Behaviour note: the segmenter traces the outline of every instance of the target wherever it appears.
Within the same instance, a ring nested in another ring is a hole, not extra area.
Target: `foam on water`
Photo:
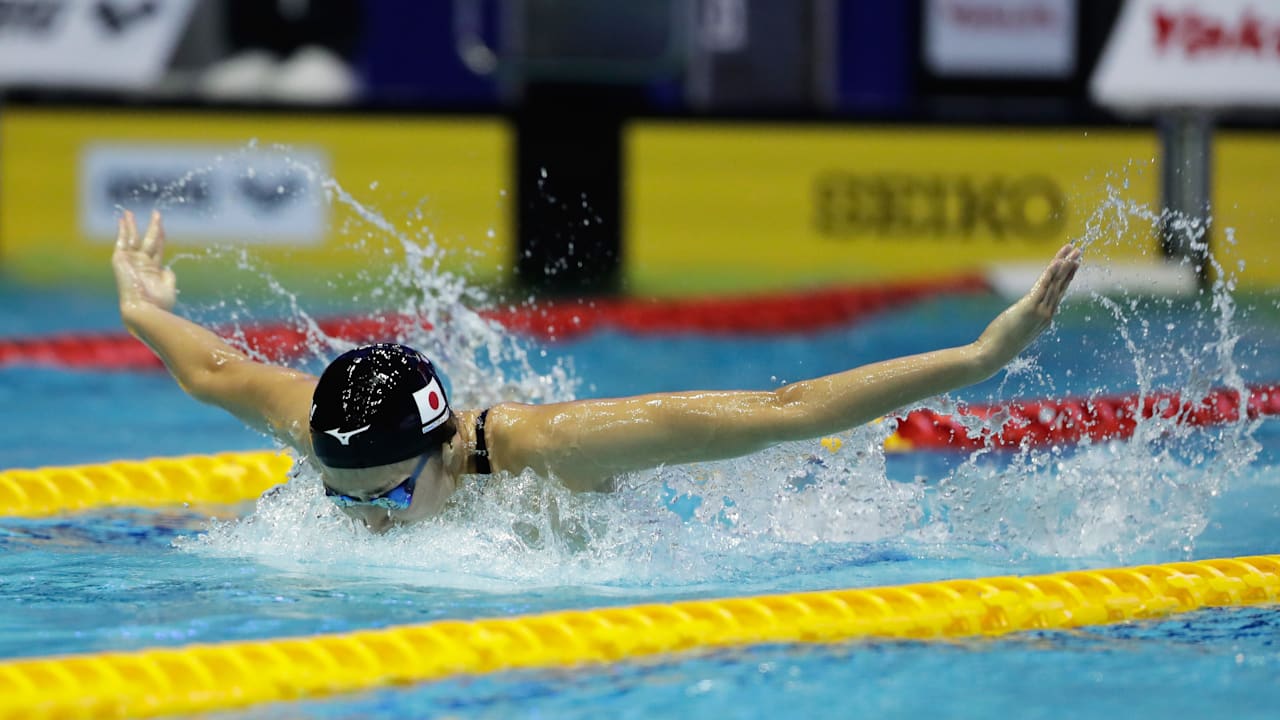
[[[1256,459],[1260,446],[1252,437],[1261,419],[1199,429],[1158,416],[1139,423],[1132,439],[1095,445],[1087,440],[1078,447],[1025,448],[1008,460],[981,450],[940,483],[937,495],[929,497],[935,516],[946,516],[950,538],[1004,545],[1014,555],[1025,554],[1129,560],[1137,556],[1154,559],[1192,553],[1196,537],[1206,528],[1213,500]],[[1187,399],[1200,397],[1218,386],[1239,391],[1242,418],[1248,393],[1235,355],[1242,338],[1237,323],[1233,276],[1208,256],[1217,280],[1193,302],[1157,298],[1092,296],[1091,321],[1108,322],[1122,343],[1121,352],[1093,355],[1097,362],[1128,363],[1132,367],[1133,385],[1143,397],[1157,391],[1177,390]],[[1106,249],[1127,239],[1132,223],[1155,229],[1167,222],[1193,235],[1193,251],[1204,252],[1205,223],[1171,217],[1125,199],[1112,187],[1109,199],[1093,211],[1085,235],[1075,242],[1087,251],[1086,261],[1104,262]],[[1029,366],[1018,384],[1018,396],[1052,396],[1053,378]],[[1054,337],[1040,347],[1067,353],[1075,348],[1054,348]],[[1152,327],[1152,316],[1166,316],[1164,327]],[[1193,259],[1175,261],[1189,266]]]
[[[306,565],[311,572],[360,572],[440,586],[487,588],[587,585],[611,588],[686,587],[773,572],[783,575],[819,569],[832,558],[816,549],[838,547],[837,562],[856,562],[891,546],[917,556],[945,556],[955,547],[978,548],[996,558],[1056,557],[1117,559],[1179,557],[1190,552],[1206,524],[1213,499],[1256,458],[1255,422],[1198,430],[1155,418],[1141,423],[1133,440],[1075,447],[1025,448],[1014,454],[978,451],[940,477],[904,482],[889,479],[882,445],[891,425],[877,424],[844,432],[840,451],[829,452],[816,441],[788,444],[738,460],[657,469],[622,478],[614,493],[571,493],[550,478],[500,476],[466,486],[438,519],[375,536],[343,517],[320,493],[317,474],[305,468],[286,486],[265,496],[248,518],[214,522],[208,532],[178,541],[189,552],[256,558],[265,563]],[[573,398],[578,386],[567,358],[540,372],[531,360],[548,352],[480,317],[473,309],[492,301],[484,291],[441,269],[441,253],[425,228],[411,233],[362,204],[332,179],[312,175],[333,201],[351,209],[372,228],[361,239],[373,251],[393,245],[403,252],[368,299],[389,303],[391,311],[425,317],[435,330],[407,328],[396,340],[419,346],[444,369],[457,405],[480,407],[507,400],[542,402]],[[1141,393],[1173,389],[1194,397],[1215,386],[1244,387],[1235,356],[1240,342],[1230,274],[1217,267],[1221,279],[1188,310],[1165,300],[1096,297],[1083,301],[1090,322],[1108,323],[1123,343],[1123,356],[1107,360],[1132,364],[1134,385]],[[1095,211],[1078,243],[1087,248],[1086,262],[1102,262],[1108,245],[1126,237],[1131,223],[1158,224],[1166,218],[1115,193]],[[1057,396],[1053,374],[1043,369],[1045,356],[1066,351],[1051,332],[1007,370],[999,391],[1002,399]],[[298,327],[307,332],[316,362],[346,348],[343,342],[325,336],[290,292],[272,285]],[[1150,310],[1164,303],[1170,323],[1196,323],[1181,334],[1151,327]],[[245,323],[253,314],[233,303],[212,308]],[[1203,339],[1197,348],[1173,341],[1189,335]],[[955,406],[949,398],[927,404],[944,411]]]

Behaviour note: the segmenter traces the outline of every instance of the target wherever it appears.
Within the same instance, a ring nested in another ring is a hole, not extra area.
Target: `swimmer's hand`
[[[1062,247],[1027,295],[1023,297],[994,320],[978,340],[979,348],[1001,366],[1010,361],[1035,340],[1050,324],[1063,297],[1080,265],[1081,250],[1068,243]]]
[[[255,429],[271,433],[300,452],[311,453],[308,419],[316,377],[282,367],[254,361],[210,330],[172,312],[176,297],[175,274],[163,265],[164,234],[159,213],[153,212],[146,234],[139,238],[134,214],[125,212],[119,222],[119,236],[111,259],[118,286],[121,318],[126,329],[155,353],[182,389],[194,398],[230,412]]]
[[[118,222],[118,235],[112,259],[112,264],[117,282],[121,309],[147,304],[171,311],[176,299],[176,279],[173,271],[162,265],[164,238],[164,233],[159,211],[153,211],[146,234],[139,238],[135,218],[132,212],[126,211]]]

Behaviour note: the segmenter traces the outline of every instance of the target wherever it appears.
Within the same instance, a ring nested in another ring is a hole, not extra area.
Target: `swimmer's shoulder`
[[[545,455],[548,448],[545,426],[547,415],[544,406],[512,402],[502,402],[484,409],[459,411],[459,431],[468,447],[476,447],[478,423],[482,413],[484,418],[484,442],[493,471],[519,473],[528,468],[540,473],[545,471]]]
[[[527,469],[546,477],[552,477],[573,491],[595,491],[611,489],[613,478],[586,467],[566,438],[575,434],[557,425],[573,422],[564,417],[565,403],[531,404],[508,402],[491,406],[486,414],[485,425],[486,442],[493,470],[520,473]]]
[[[262,391],[263,414],[271,429],[273,435],[306,456],[313,456],[310,432],[310,416],[314,393],[319,378],[310,374],[285,368],[275,368],[276,374]]]

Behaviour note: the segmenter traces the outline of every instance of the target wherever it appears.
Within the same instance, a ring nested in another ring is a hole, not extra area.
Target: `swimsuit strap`
[[[491,474],[491,466],[485,438],[484,430],[487,414],[489,410],[485,409],[477,416],[475,436],[477,441],[473,453],[476,472],[483,475]]]

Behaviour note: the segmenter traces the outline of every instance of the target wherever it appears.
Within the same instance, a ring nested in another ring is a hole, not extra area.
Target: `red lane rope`
[[[161,362],[146,346],[128,335],[99,333],[93,334],[60,335],[46,338],[7,339],[0,343],[0,366],[24,364],[72,368],[114,369],[136,369],[161,367]]]
[[[664,301],[640,300],[598,300],[588,303],[559,303],[533,309],[517,309],[489,315],[508,328],[549,340],[564,340],[597,330],[610,329],[639,334],[679,333],[718,334],[809,332],[848,323],[875,312],[938,295],[982,292],[990,287],[980,275],[875,287],[832,289],[782,295]]]
[[[562,341],[605,329],[638,334],[680,333],[721,334],[808,332],[850,323],[869,314],[937,295],[982,292],[988,287],[984,278],[973,276],[879,287],[836,289],[773,296],[657,301],[604,299],[591,301],[549,303],[541,306],[488,311],[481,314],[514,331],[548,341]],[[142,343],[124,333],[97,333],[0,340],[0,366],[26,364],[61,367],[123,370],[161,367],[160,361]],[[393,337],[407,327],[424,324],[420,319],[401,315],[370,318],[334,318],[317,323],[324,334],[352,342],[364,342]],[[249,346],[272,357],[286,359],[299,356],[306,347],[307,336],[303,331],[287,325],[265,325],[245,329],[242,338]]]
[[[915,410],[900,418],[896,434],[916,449],[973,450],[984,447],[1011,449],[1025,446],[1074,445],[1089,437],[1093,441],[1131,438],[1140,421],[1157,417],[1188,425],[1199,426],[1234,422],[1240,419],[1240,395],[1236,390],[1218,389],[1199,399],[1188,399],[1175,392],[1031,401],[1017,401],[1006,404],[965,406],[957,414],[999,423],[998,428],[985,428],[973,436],[954,415],[943,415],[930,410]],[[1250,386],[1244,412],[1249,419],[1280,414],[1280,385]]]

